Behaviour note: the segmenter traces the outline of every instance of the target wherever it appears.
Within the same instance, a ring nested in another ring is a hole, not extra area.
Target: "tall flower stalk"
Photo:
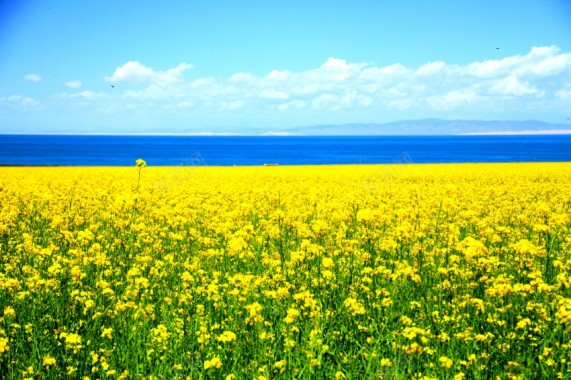
[[[139,158],[139,159],[136,160],[136,165],[138,172],[137,191],[137,196],[135,200],[135,210],[137,207],[137,205],[140,194],[140,187],[142,171],[147,165],[145,160]]]

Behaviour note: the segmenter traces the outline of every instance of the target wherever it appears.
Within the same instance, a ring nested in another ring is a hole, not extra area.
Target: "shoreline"
[[[389,162],[379,163],[331,163],[321,164],[317,163],[299,164],[288,164],[270,163],[246,165],[149,165],[148,168],[190,168],[194,169],[203,168],[263,168],[288,167],[286,168],[297,167],[346,167],[353,166],[357,167],[378,166],[399,166],[397,167],[428,165],[489,165],[508,164],[512,165],[523,164],[563,164],[567,163],[571,164],[571,161],[486,161],[484,162],[424,162],[402,163],[393,163]],[[76,165],[44,164],[0,164],[0,168],[130,168],[136,165]]]

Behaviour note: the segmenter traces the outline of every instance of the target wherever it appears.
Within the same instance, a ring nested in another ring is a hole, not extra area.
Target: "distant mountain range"
[[[307,126],[288,129],[286,133],[283,131],[275,134],[314,135],[446,135],[479,134],[571,134],[571,124],[560,124],[537,121],[497,121],[463,120],[421,119],[419,120],[406,120],[387,123],[357,123],[351,124]]]

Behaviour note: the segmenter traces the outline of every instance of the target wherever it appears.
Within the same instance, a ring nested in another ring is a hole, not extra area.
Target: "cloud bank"
[[[182,75],[193,66],[185,62],[165,71],[157,71],[136,61],[130,61],[117,68],[111,76],[105,78],[108,82],[129,85],[146,85],[142,88],[128,89],[123,96],[133,102],[140,101],[160,106],[189,107],[202,107],[224,111],[246,108],[264,108],[284,112],[294,109],[300,110],[331,111],[353,108],[367,109],[373,107],[398,110],[427,109],[445,111],[474,107],[482,109],[514,108],[524,105],[537,107],[546,102],[571,100],[571,53],[562,53],[558,47],[534,47],[525,55],[518,55],[496,60],[476,62],[464,66],[442,62],[429,62],[417,68],[406,67],[398,63],[388,66],[380,67],[370,63],[351,63],[339,58],[330,58],[317,68],[301,72],[274,70],[263,76],[257,76],[250,73],[237,73],[227,78],[197,78],[187,81]]]
[[[225,125],[296,126],[320,123],[379,122],[401,119],[433,117],[471,119],[501,119],[505,120],[540,119],[566,122],[571,102],[571,53],[564,53],[557,46],[534,47],[524,55],[516,55],[494,60],[478,61],[463,65],[438,61],[426,63],[418,67],[408,67],[399,63],[381,67],[371,62],[352,62],[339,58],[329,58],[318,67],[304,71],[272,70],[263,76],[241,71],[224,78],[200,76],[192,64],[183,62],[171,68],[158,70],[135,60],[129,61],[114,69],[104,80],[115,88],[97,92],[91,89],[57,94],[45,101],[45,107],[78,108],[91,111],[93,116],[101,118],[124,115],[126,124],[138,114],[141,121],[150,120],[156,125],[160,121],[164,124],[177,120],[182,125],[188,120],[205,127]],[[76,89],[82,86],[80,80],[66,82],[67,88]],[[31,73],[26,80],[42,80]]]

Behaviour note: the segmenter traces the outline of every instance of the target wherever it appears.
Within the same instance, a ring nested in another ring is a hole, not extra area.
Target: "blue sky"
[[[571,113],[571,4],[568,0],[468,1],[287,1],[273,2],[251,1],[50,1],[1,0],[0,5],[0,133],[213,133],[278,132],[305,125],[390,122],[394,120],[428,118],[500,120],[539,120],[569,125]]]

